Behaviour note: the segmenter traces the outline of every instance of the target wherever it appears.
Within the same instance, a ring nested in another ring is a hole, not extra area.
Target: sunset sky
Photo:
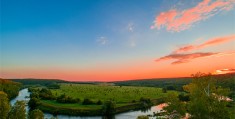
[[[1,0],[0,13],[1,26],[0,35],[0,77],[5,78],[46,78],[83,81],[109,81],[151,78],[186,77],[198,72],[221,74],[226,73],[235,72],[235,0],[129,0],[30,0]]]

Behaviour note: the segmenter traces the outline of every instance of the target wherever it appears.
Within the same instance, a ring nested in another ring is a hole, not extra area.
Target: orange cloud
[[[235,40],[235,35],[229,35],[231,36],[220,37],[214,38],[207,41],[201,44],[197,45],[188,45],[180,48],[173,52],[176,53],[185,52],[195,50],[201,49],[206,47],[220,44],[234,40]]]
[[[235,73],[235,69],[219,69],[215,71],[214,74],[224,74],[231,73]]]
[[[171,63],[172,64],[178,64],[185,63],[189,62],[194,59],[206,57],[213,56],[218,56],[218,57],[220,56],[234,54],[235,52],[225,53],[214,53],[210,52],[204,53],[198,52],[198,53],[182,54],[172,54],[162,57],[161,57],[154,61],[157,61],[155,62],[170,60],[177,60]]]
[[[152,27],[151,25],[151,29],[156,28],[160,29],[162,27],[167,27],[165,28],[169,31],[177,31],[177,32],[188,29],[189,28],[195,23],[209,18],[209,17],[213,16],[221,11],[226,10],[228,11],[232,9],[235,3],[235,1],[233,0],[218,0],[214,1],[208,0],[203,0],[202,2],[198,3],[195,7],[188,9],[182,11],[174,9],[165,12],[161,12],[156,18]]]

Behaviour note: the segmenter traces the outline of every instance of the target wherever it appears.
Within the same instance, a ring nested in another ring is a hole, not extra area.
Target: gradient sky
[[[47,78],[71,80],[82,81],[103,81],[124,80],[148,78],[179,77],[185,77],[198,72],[211,73],[222,73],[235,72],[235,0],[129,0],[25,0],[1,0],[1,4],[0,8],[1,12],[0,51],[0,77],[5,78]]]

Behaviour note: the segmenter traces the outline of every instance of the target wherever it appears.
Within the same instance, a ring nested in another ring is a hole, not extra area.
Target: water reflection
[[[12,107],[16,102],[17,101],[25,101],[26,103],[27,104],[30,99],[30,97],[29,99],[30,93],[29,94],[28,89],[22,89],[21,91],[20,89],[18,96],[16,98],[11,100],[10,103]],[[26,114],[27,112],[28,114],[29,108],[26,104]]]

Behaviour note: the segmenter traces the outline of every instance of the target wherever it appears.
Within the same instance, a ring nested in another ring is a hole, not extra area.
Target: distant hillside
[[[111,82],[115,84],[115,85],[124,86],[141,86],[158,87],[165,88],[169,90],[180,90],[180,91],[182,90],[182,86],[187,84],[191,82],[191,78],[155,78],[153,79],[147,79],[133,80],[123,81]]]
[[[182,90],[182,86],[187,84],[191,82],[193,78],[189,77],[182,77],[180,78],[161,78],[145,79],[133,80],[121,81],[109,82],[107,83],[114,84],[120,86],[143,86],[154,87],[158,87],[165,88],[169,90],[177,90],[181,91]],[[13,81],[22,83],[24,85],[41,85],[46,86],[57,83],[68,83],[85,84],[103,84],[103,82],[89,82],[83,81],[85,82],[77,81],[68,81],[57,79],[9,79]],[[214,75],[215,78],[219,79],[218,83],[222,86],[228,86],[230,89],[235,90],[232,85],[233,84],[234,84],[232,79],[234,79],[235,75],[235,73],[231,73],[233,74],[228,74]]]
[[[144,79],[135,80],[121,81],[111,82],[109,83],[114,83],[115,85],[124,86],[144,86],[157,87],[166,88],[168,90],[174,90],[183,91],[182,86],[187,84],[191,82],[192,80],[192,78],[190,77],[186,77],[182,78],[162,78]],[[228,88],[233,92],[235,92],[235,73],[229,73],[231,74],[227,74],[213,75],[213,77],[217,79],[217,84],[223,87]]]
[[[68,82],[68,81],[56,79],[32,79],[28,78],[30,79],[10,79],[8,80],[13,80],[11,81],[22,83],[24,85],[41,85],[45,86],[50,85],[54,83],[64,83]]]

